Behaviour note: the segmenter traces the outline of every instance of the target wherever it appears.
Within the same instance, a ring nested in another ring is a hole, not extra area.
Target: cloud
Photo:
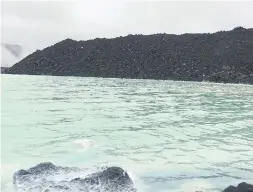
[[[203,2],[196,1],[192,2],[170,1],[145,1],[97,0],[90,1],[88,0],[70,0],[68,1],[6,1],[2,2],[2,42],[21,45],[23,48],[23,53],[22,57],[24,57],[37,49],[42,49],[57,42],[66,38],[72,38],[78,40],[85,40],[98,37],[112,37],[130,34],[175,33],[179,33],[214,32],[220,30],[227,30],[232,29],[237,26],[242,26],[248,28],[252,27],[253,23],[253,11],[252,13],[253,2]],[[1,65],[11,65],[18,61],[2,49],[2,60]]]
[[[241,25],[245,27],[252,27],[253,23],[253,14],[250,8],[253,6],[253,2],[208,2],[203,1],[187,2],[188,1],[156,2],[151,1],[147,2],[134,2],[130,3],[126,6],[127,10],[124,19],[126,20],[128,28],[132,31],[133,30],[143,33],[155,33],[159,32],[174,33],[183,33],[190,32],[194,33],[199,32],[214,32],[223,29],[227,30],[232,29],[236,26]]]
[[[21,19],[29,21],[38,21],[36,20],[43,21],[53,21],[60,22],[65,20],[68,19],[68,15],[70,14],[69,6],[71,6],[71,2],[67,2],[41,1],[4,1],[2,7],[3,5],[3,12],[4,16],[9,15],[15,16]]]

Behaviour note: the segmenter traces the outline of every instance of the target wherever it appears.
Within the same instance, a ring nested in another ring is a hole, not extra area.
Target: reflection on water
[[[2,112],[2,166],[1,171],[5,185],[11,185],[11,174],[18,168],[29,167],[44,161],[51,161],[57,164],[68,166],[91,167],[99,165],[119,165],[133,174],[140,191],[186,191],[185,189],[193,190],[214,191],[242,181],[253,182],[253,86],[245,85],[238,85],[163,81],[143,80],[129,80],[67,77],[19,76],[2,75]]]

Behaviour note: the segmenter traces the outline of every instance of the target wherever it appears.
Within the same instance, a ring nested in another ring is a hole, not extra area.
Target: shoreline
[[[222,85],[235,85],[240,86],[238,85],[249,86],[253,86],[253,84],[249,83],[228,83],[220,82],[204,81],[200,81],[184,80],[186,81],[181,80],[165,79],[151,79],[131,78],[127,78],[109,77],[102,77],[90,76],[86,76],[68,75],[49,75],[41,74],[37,75],[33,74],[14,74],[4,73],[0,73],[2,75],[19,76],[32,76],[49,77],[61,77],[86,78],[90,78],[105,79],[109,79],[132,80],[142,80],[159,81],[168,81],[172,82],[193,83],[213,84]]]

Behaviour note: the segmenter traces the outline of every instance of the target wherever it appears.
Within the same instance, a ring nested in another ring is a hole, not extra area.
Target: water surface
[[[231,184],[237,184],[242,181],[253,182],[253,86],[247,85],[240,85],[163,81],[65,77],[1,75],[1,163],[2,191],[12,190],[12,174],[18,169],[31,167],[41,162],[50,161],[58,165],[91,168],[104,165],[117,165],[128,171],[140,192],[189,191],[201,190],[209,192],[218,191]]]

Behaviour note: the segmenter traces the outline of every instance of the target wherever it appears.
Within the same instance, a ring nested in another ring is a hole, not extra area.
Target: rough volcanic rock
[[[1,67],[1,73],[4,73],[5,70],[9,68],[7,67]]]
[[[237,187],[233,186],[230,186],[223,190],[223,192],[253,192],[253,185],[249,184],[245,182],[243,182],[239,184],[238,185]]]
[[[84,170],[79,168],[71,167],[64,167],[56,166],[50,162],[46,162],[37,165],[27,170],[20,170],[13,174],[13,182],[15,186],[18,191],[43,191],[47,192],[56,191],[74,191],[78,192],[80,191],[87,192],[91,191],[96,192],[107,192],[111,191],[124,192],[135,192],[137,191],[131,179],[127,173],[122,168],[118,167],[111,167],[103,168],[92,173],[87,173],[88,170]],[[230,186],[223,190],[222,192],[253,192],[253,185],[243,182],[236,187]]]
[[[122,168],[118,167],[111,167],[105,168],[94,173],[87,174],[85,170],[82,170],[78,168],[62,167],[53,165],[52,163],[41,163],[27,170],[20,170],[13,174],[13,182],[16,188],[20,191],[48,191],[46,192],[55,191],[82,191],[86,192],[93,191],[105,191],[132,192],[136,191],[133,186],[133,182],[129,176]]]
[[[36,51],[19,62],[9,69],[4,73],[17,74],[73,76],[98,77],[123,78],[133,78],[164,79],[194,81],[209,81],[231,83],[248,83],[253,84],[253,29],[245,29],[240,26],[230,31],[221,31],[210,34],[190,34],[174,35],[166,34],[144,35],[129,35],[125,37],[119,37],[112,39],[97,39],[85,41],[78,41],[67,39],[41,50]]]

